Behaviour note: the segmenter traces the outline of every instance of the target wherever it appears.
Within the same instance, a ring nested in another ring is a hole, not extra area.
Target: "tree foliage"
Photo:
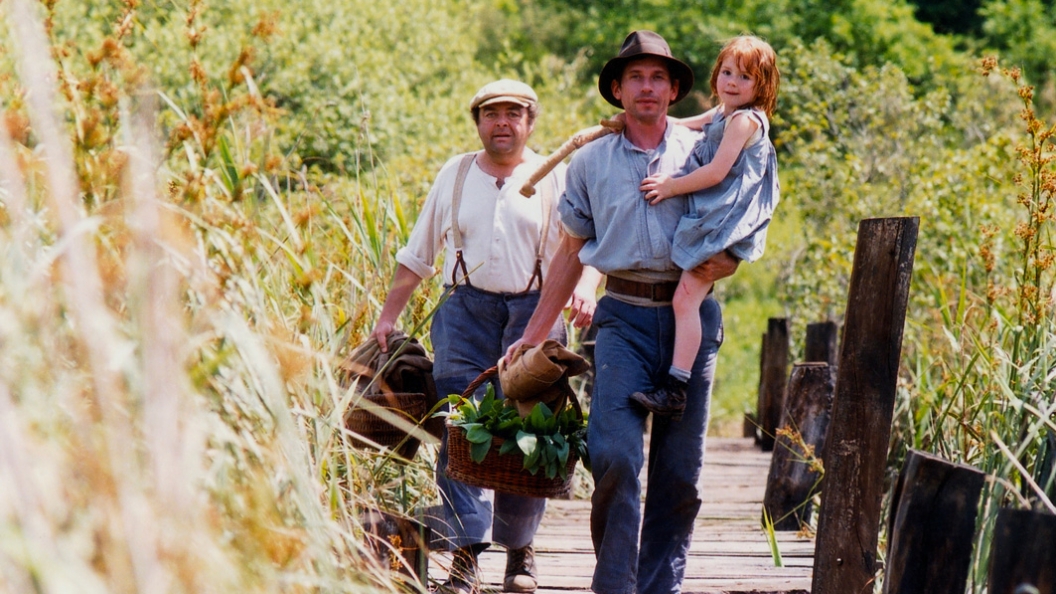
[[[1056,5],[1050,0],[992,0],[983,5],[982,12],[984,18],[982,41],[988,50],[998,52],[1007,63],[1016,64],[1022,69],[1027,83],[1046,88],[1046,96],[1039,97],[1041,108],[1051,109],[1056,102],[1056,97],[1052,97],[1053,65],[1056,61]]]
[[[583,71],[588,77],[599,71],[604,62],[616,54],[624,37],[633,29],[652,29],[662,33],[678,56],[691,65],[697,80],[698,97],[677,110],[688,113],[704,105],[711,90],[706,87],[714,60],[724,39],[743,33],[752,33],[765,38],[779,51],[796,40],[809,44],[820,38],[858,67],[895,64],[920,84],[942,84],[962,66],[950,40],[936,34],[914,18],[912,8],[907,3],[875,0],[749,0],[733,4],[711,0],[686,4],[662,0],[504,0],[493,2],[490,10],[502,14],[494,21],[507,23],[505,27],[490,28],[484,48],[511,47],[526,53],[543,48],[567,59],[582,54],[588,57],[588,67]]]
[[[937,33],[944,34],[977,35],[981,32],[983,20],[980,10],[982,4],[981,0],[911,0],[915,7],[915,15],[920,21],[931,24]]]
[[[820,41],[809,47],[799,45],[785,52],[786,67],[778,125],[779,146],[786,158],[781,161],[783,192],[794,200],[806,240],[803,252],[787,267],[789,310],[814,311],[829,317],[839,316],[850,271],[850,259],[857,222],[865,218],[917,214],[925,216],[918,260],[940,255],[947,264],[952,241],[963,260],[983,215],[992,217],[1004,205],[987,205],[988,194],[994,185],[987,161],[1008,156],[994,153],[1002,144],[994,137],[1011,119],[993,86],[967,83],[957,89],[941,88],[917,98],[905,73],[891,65],[856,70],[833,54],[827,43]]]

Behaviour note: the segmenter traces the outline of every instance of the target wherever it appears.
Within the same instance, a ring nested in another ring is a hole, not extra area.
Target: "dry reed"
[[[233,84],[242,89],[246,111],[222,110],[206,125],[229,150],[222,158],[187,140],[178,146],[192,158],[182,164],[160,149],[172,140],[157,137],[157,93],[130,79],[106,115],[120,133],[107,140],[116,168],[86,168],[81,145],[70,144],[84,122],[68,115],[99,109],[60,89],[73,75],[55,62],[40,6],[29,0],[9,0],[2,7],[15,50],[33,139],[27,144],[0,127],[0,194],[4,215],[0,241],[0,487],[0,592],[394,592],[400,587],[386,563],[376,560],[364,542],[359,512],[377,506],[404,513],[431,501],[428,460],[397,466],[387,454],[354,449],[341,420],[354,395],[334,382],[332,364],[354,330],[333,323],[331,291],[343,283],[349,261],[335,234],[318,236],[346,215],[327,217],[327,229],[304,227],[299,211],[313,198],[305,183],[280,189],[277,176],[246,170],[234,195],[210,159],[237,158],[239,145],[225,134],[252,142],[265,121],[254,107],[250,55],[240,52]],[[272,202],[246,204],[234,199],[256,188]],[[129,1],[121,22],[128,23],[137,3]]]

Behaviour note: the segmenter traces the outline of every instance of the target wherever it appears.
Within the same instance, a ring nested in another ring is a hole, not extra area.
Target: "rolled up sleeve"
[[[423,279],[431,278],[436,272],[434,264],[440,251],[443,247],[444,235],[446,231],[445,224],[438,202],[438,184],[434,184],[423,205],[406,245],[397,251],[395,258],[398,263],[403,265]]]
[[[573,159],[567,171],[565,192],[559,204],[558,211],[565,230],[570,236],[580,239],[590,239],[596,237],[596,232],[593,215],[587,193],[587,181],[585,177],[585,162]]]
[[[406,267],[416,275],[423,279],[429,278],[435,274],[436,269],[410,250],[408,246],[398,250],[395,258],[398,263]]]

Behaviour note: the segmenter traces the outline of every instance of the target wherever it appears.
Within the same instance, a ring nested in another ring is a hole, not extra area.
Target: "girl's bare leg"
[[[699,267],[695,269],[683,271],[673,301],[673,308],[675,316],[675,341],[672,364],[675,369],[687,371],[691,369],[698,353],[702,337],[702,331],[699,312],[701,306],[714,284],[714,280],[704,274]]]
[[[675,341],[672,364],[668,374],[657,388],[650,392],[634,392],[630,398],[655,415],[669,416],[674,422],[680,420],[686,405],[686,392],[693,364],[699,350],[702,337],[702,331],[699,310],[714,282],[703,267],[683,272],[673,300],[673,306],[675,317]]]

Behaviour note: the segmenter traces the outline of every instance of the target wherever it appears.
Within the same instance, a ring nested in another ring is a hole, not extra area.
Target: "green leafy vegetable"
[[[514,408],[506,405],[504,401],[495,397],[494,387],[489,384],[484,398],[478,401],[451,394],[448,399],[453,412],[448,417],[450,424],[464,431],[466,440],[471,444],[471,458],[478,463],[482,462],[490,450],[493,436],[502,440],[498,455],[508,455],[520,452],[524,457],[523,468],[535,476],[541,469],[547,478],[567,478],[567,466],[569,458],[574,453],[589,467],[586,444],[586,418],[581,416],[570,406],[555,414],[546,404],[538,403],[523,420]]]

